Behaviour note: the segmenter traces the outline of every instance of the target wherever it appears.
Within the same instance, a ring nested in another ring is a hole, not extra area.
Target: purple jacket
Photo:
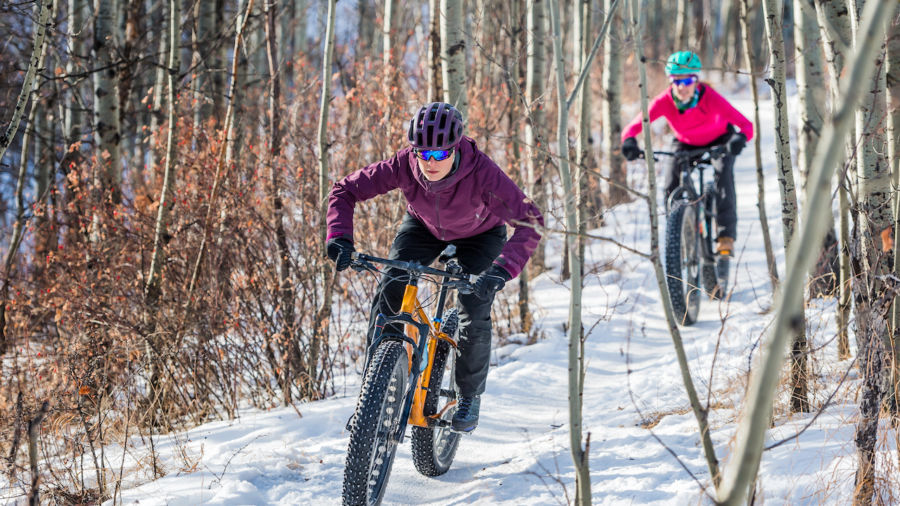
[[[528,224],[542,226],[544,222],[540,211],[515,183],[485,154],[480,151],[472,139],[464,136],[457,151],[460,161],[457,171],[439,181],[428,181],[420,171],[411,148],[402,149],[391,158],[359,169],[335,184],[330,192],[327,216],[328,238],[340,236],[353,240],[353,212],[356,203],[399,188],[406,198],[408,211],[428,228],[436,238],[445,241],[474,236],[504,223],[515,227],[515,231],[494,263],[500,265],[513,277],[519,274],[539,242],[540,234]]]

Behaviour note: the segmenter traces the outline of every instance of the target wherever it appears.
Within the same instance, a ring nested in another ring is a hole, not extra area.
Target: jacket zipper
[[[441,226],[440,215],[439,196],[435,193],[435,207],[436,213],[435,213],[437,224],[437,229],[440,235],[440,238],[442,241],[445,240],[445,234]]]

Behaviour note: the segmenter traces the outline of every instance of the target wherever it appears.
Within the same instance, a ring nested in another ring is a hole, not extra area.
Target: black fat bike
[[[730,264],[728,256],[715,254],[716,214],[716,190],[714,177],[704,181],[705,169],[714,169],[712,162],[726,154],[725,146],[714,146],[690,150],[672,152],[664,151],[654,151],[654,160],[659,156],[670,156],[679,168],[680,184],[668,197],[666,202],[667,216],[665,236],[665,266],[667,285],[675,316],[683,326],[688,326],[697,321],[702,291],[715,299],[726,294]],[[697,182],[694,181],[693,173],[697,174]]]
[[[379,272],[375,264],[403,270],[408,276],[400,311],[394,315],[377,314],[374,334],[368,349],[364,377],[355,413],[348,424],[350,435],[343,482],[343,505],[378,505],[383,498],[397,448],[405,437],[407,425],[411,425],[411,451],[415,468],[425,476],[437,476],[447,472],[456,453],[461,434],[452,430],[451,421],[456,408],[455,360],[457,353],[459,315],[455,308],[445,311],[449,292],[471,293],[474,277],[464,273],[452,255],[452,246],[439,257],[444,269],[431,268],[417,263],[392,260],[354,253],[352,266],[355,270]],[[430,316],[418,296],[418,284],[421,279],[433,281],[438,287],[437,301]],[[402,334],[385,332],[385,325],[400,323],[405,330]]]

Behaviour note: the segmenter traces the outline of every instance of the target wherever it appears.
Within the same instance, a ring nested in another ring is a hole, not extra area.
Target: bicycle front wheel
[[[432,427],[412,427],[411,444],[413,460],[417,471],[426,476],[440,476],[448,471],[457,450],[461,435],[450,428],[449,423],[456,410],[450,403],[456,400],[455,369],[455,351],[446,341],[438,341],[432,365],[428,392],[425,400],[424,413],[426,417],[441,413],[440,417]],[[454,309],[446,316],[444,330],[454,338],[459,338],[455,335],[458,325],[458,314]]]
[[[400,425],[407,390],[408,358],[404,345],[397,341],[386,341],[379,345],[371,360],[361,390],[354,424],[351,431],[343,482],[343,502],[344,506],[377,505],[382,500],[398,444],[395,436]]]
[[[687,202],[676,202],[670,210],[667,221],[665,250],[667,286],[675,316],[683,325],[690,325],[696,322],[700,303],[700,291],[698,287],[700,267],[700,255],[698,237],[696,207]]]

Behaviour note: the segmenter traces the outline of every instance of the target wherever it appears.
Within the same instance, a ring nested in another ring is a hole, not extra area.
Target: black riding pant
[[[727,153],[720,158],[713,160],[716,193],[717,225],[717,237],[726,236],[735,239],[737,219],[736,208],[736,196],[733,171],[735,156]],[[670,157],[664,157],[662,169],[665,177],[665,190],[667,199],[677,188],[680,184],[681,167]],[[672,141],[672,151],[686,151],[706,147],[710,147],[722,144],[731,136],[730,131],[706,146],[692,146],[676,140]]]
[[[430,265],[450,243],[456,246],[456,257],[466,273],[479,274],[486,270],[500,253],[506,241],[506,226],[500,225],[476,236],[448,241],[439,240],[417,219],[407,213],[398,231],[389,254],[390,259],[405,261],[416,261],[424,265]],[[461,395],[466,396],[480,395],[484,392],[489,365],[492,335],[491,306],[493,299],[485,301],[472,294],[458,294],[460,310],[460,353],[456,365],[456,381]],[[400,269],[388,269],[380,281],[372,307],[367,345],[372,336],[375,319],[379,313],[390,315],[396,314],[400,308],[408,275]],[[403,333],[402,327],[398,324],[385,327],[384,333]]]

